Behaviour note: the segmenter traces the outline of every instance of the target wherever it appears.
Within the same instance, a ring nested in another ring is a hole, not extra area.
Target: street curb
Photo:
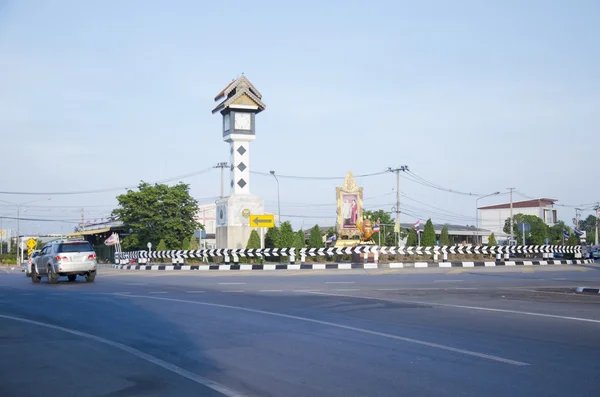
[[[545,260],[497,262],[491,261],[463,261],[441,262],[383,263],[356,263],[310,264],[236,264],[192,265],[112,265],[112,268],[124,270],[169,271],[176,270],[191,271],[209,271],[260,270],[327,270],[378,269],[415,268],[459,268],[509,266],[534,266],[557,265],[580,264],[590,264],[594,262],[588,259],[582,260]]]
[[[595,288],[581,287],[577,287],[576,290],[576,292],[581,293],[591,293],[600,294],[600,288]]]

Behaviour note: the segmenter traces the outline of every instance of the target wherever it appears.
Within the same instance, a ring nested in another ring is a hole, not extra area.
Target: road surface
[[[126,271],[103,268],[93,285],[83,281],[33,284],[21,273],[6,271],[0,274],[0,395],[14,397],[47,395],[112,397],[137,396],[337,396],[541,396],[594,395],[600,388],[600,296],[572,294],[569,288],[600,285],[600,265],[514,268],[280,272],[176,272]]]

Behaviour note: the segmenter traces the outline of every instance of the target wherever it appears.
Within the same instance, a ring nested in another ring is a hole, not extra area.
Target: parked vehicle
[[[94,282],[97,268],[97,261],[95,252],[89,242],[82,240],[58,240],[50,243],[43,247],[40,254],[31,266],[31,277],[33,283],[39,283],[42,277],[47,277],[50,284],[56,283],[61,276],[67,276],[69,281],[75,281],[78,275],[84,276],[87,282]]]

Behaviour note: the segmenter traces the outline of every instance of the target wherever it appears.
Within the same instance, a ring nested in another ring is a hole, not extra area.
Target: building
[[[194,220],[198,222],[204,226],[204,241],[202,241],[206,243],[206,248],[211,249],[216,248],[216,203],[210,203],[206,204],[200,204],[198,213]],[[194,235],[198,238],[197,234]]]
[[[510,218],[510,203],[501,204],[481,207],[478,208],[479,214],[479,226],[483,229],[487,229],[494,233],[498,241],[504,240],[508,237],[503,230],[506,220]],[[530,215],[534,215],[542,219],[548,226],[552,226],[558,221],[557,210],[554,206],[556,199],[544,198],[530,200],[513,202],[513,215],[519,214]]]

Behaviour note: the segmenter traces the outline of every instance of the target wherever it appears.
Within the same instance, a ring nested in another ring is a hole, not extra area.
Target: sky
[[[60,195],[0,195],[0,200],[16,203],[44,200],[22,206],[20,217],[34,219],[60,219],[66,222],[21,221],[22,233],[69,233],[84,209],[86,220],[106,216],[116,204],[115,196],[142,181],[154,182],[209,169],[180,180],[190,185],[192,195],[202,203],[213,202],[220,191],[220,172],[210,167],[229,158],[229,145],[222,140],[221,116],[211,114],[215,95],[242,73],[257,87],[267,108],[256,117],[257,138],[251,145],[251,171],[310,177],[343,177],[346,173],[371,174],[406,164],[414,174],[448,190],[485,194],[516,187],[515,199],[550,197],[567,206],[599,202],[598,168],[600,107],[600,3],[596,1],[368,1],[241,2],[157,1],[0,0],[0,191],[40,193],[109,190],[101,193]],[[431,219],[436,223],[475,224],[476,197],[426,187],[401,174],[402,222]],[[343,180],[280,179],[281,213],[297,227],[335,224],[335,189]],[[364,190],[365,208],[391,210],[395,203],[395,175],[390,173],[357,179]],[[266,211],[277,212],[277,184],[270,175],[252,174],[251,191],[264,199]],[[16,206],[0,202],[0,217],[15,217]],[[480,206],[507,202],[508,194],[481,199]],[[559,207],[559,218],[569,220],[575,215],[572,207]],[[4,228],[16,228],[16,221],[2,219]]]

